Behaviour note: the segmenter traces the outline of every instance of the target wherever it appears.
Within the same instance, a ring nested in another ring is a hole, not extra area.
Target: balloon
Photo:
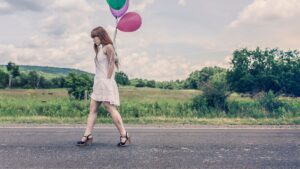
[[[140,15],[134,12],[129,12],[125,14],[119,21],[117,25],[117,27],[120,31],[127,32],[131,32],[135,31],[140,28],[141,24],[142,24],[142,20]]]
[[[126,0],[107,0],[107,2],[111,8],[112,8],[116,10],[120,10],[125,4]]]
[[[120,10],[116,10],[110,7],[110,10],[113,16],[117,18],[118,18],[124,15],[128,9],[129,5],[129,0],[126,0],[125,4]]]

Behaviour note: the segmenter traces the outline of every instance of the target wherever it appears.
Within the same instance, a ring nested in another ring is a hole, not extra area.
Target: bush
[[[66,79],[66,83],[68,88],[68,92],[71,97],[76,99],[80,100],[84,99],[85,95],[85,91],[87,91],[89,94],[92,90],[92,80],[88,75],[84,74],[80,74],[78,75],[74,73],[70,73],[67,77]]]
[[[9,75],[3,71],[1,69],[0,71],[0,88],[5,88],[8,84],[9,79]]]
[[[210,107],[211,107],[222,110],[226,110],[226,105],[225,101],[229,94],[226,79],[226,73],[224,72],[216,74],[215,75],[211,77],[209,81],[203,87],[203,94],[207,101],[207,105]]]
[[[153,80],[149,80],[151,81],[147,81],[146,86],[151,88],[155,88],[156,84],[155,86],[155,81]]]
[[[206,98],[202,95],[198,95],[196,96],[192,99],[192,103],[191,105],[192,109],[197,111],[197,116],[200,117],[205,115],[209,113],[210,111],[209,112],[209,108]]]
[[[245,117],[262,118],[267,117],[267,114],[264,109],[260,104],[258,101],[250,99],[244,99],[238,98],[240,99],[227,99],[227,104],[226,102],[227,108],[227,117]]]
[[[146,84],[145,84],[144,80],[140,79],[138,79],[137,84],[136,83],[135,87],[145,87]]]
[[[269,93],[263,93],[265,92],[259,93],[258,100],[260,104],[265,110],[269,112],[271,117],[276,117],[283,113],[285,111],[281,108],[283,104],[282,104],[272,91],[267,92]],[[280,112],[282,113],[279,113]]]
[[[128,76],[123,72],[121,71],[119,72],[117,72],[115,76],[115,81],[116,79],[117,84],[124,85],[129,85],[130,83]]]

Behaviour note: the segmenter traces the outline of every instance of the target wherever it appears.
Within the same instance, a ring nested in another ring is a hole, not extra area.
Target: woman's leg
[[[98,109],[102,102],[98,102],[94,100],[91,97],[90,106],[90,111],[87,119],[87,123],[86,128],[84,134],[86,136],[92,133],[93,128],[95,124],[97,117],[97,113]],[[83,141],[87,138],[83,137],[82,140]]]
[[[121,136],[125,136],[126,135],[126,131],[124,127],[122,119],[120,114],[116,108],[116,106],[112,105],[108,102],[103,102],[103,104],[108,112],[109,112],[115,125],[117,128]]]

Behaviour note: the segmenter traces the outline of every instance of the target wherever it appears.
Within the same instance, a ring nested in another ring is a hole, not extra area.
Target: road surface
[[[115,146],[119,140],[119,136],[115,127],[103,127],[95,128],[93,133],[94,143],[92,146],[84,147],[77,147],[75,144],[82,136],[84,128],[80,127],[61,127],[57,128],[53,127],[45,127],[41,128],[31,127],[26,128],[18,127],[5,128],[0,127],[0,168],[18,168],[22,169],[29,168],[99,168],[103,169],[122,168],[151,168],[155,169],[176,168],[202,168],[206,169],[213,168],[235,168],[239,169],[248,168],[268,168],[272,169],[281,168],[300,168],[300,133],[299,129],[248,129],[197,128],[193,129],[185,128],[140,128],[136,127],[127,129],[132,136],[133,143],[129,146],[121,148]]]

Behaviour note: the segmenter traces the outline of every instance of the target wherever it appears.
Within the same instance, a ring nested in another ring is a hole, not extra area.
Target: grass
[[[212,125],[300,125],[300,117],[292,118],[261,118],[257,119],[251,118],[178,118],[156,117],[145,117],[141,118],[123,118],[124,124],[170,124],[174,125],[187,124]],[[72,118],[66,117],[60,117],[38,116],[16,116],[18,117],[10,116],[2,116],[0,119],[0,124],[86,124],[87,117],[76,117]],[[113,124],[112,119],[107,117],[98,117],[96,124]]]
[[[233,114],[215,113],[223,116],[209,114],[201,116],[189,108],[189,104],[195,95],[201,94],[200,90],[173,90],[149,88],[139,88],[128,86],[125,87],[121,86],[119,87],[121,106],[119,110],[123,118],[124,123],[133,124],[180,124],[225,125],[284,125],[289,124],[291,125],[300,124],[300,98],[279,97],[285,103],[282,112],[285,112],[282,116],[275,118],[266,118],[260,114],[265,113],[256,101],[248,96],[241,96],[235,92],[228,99],[229,110]],[[0,90],[0,124],[20,123],[49,124],[85,124],[88,113],[88,102],[74,100],[70,100],[66,89],[13,89],[7,90]],[[97,123],[107,124],[112,123],[111,119],[107,116],[107,112],[102,106],[98,113]]]
[[[119,87],[120,94],[120,98],[123,100],[129,100],[133,102],[148,103],[152,103],[161,101],[174,102],[174,103],[186,101],[190,99],[194,96],[201,93],[201,91],[197,90],[170,90],[164,89],[166,90],[154,88],[146,88],[148,87],[142,88],[138,88],[130,86],[121,86],[123,87]]]

